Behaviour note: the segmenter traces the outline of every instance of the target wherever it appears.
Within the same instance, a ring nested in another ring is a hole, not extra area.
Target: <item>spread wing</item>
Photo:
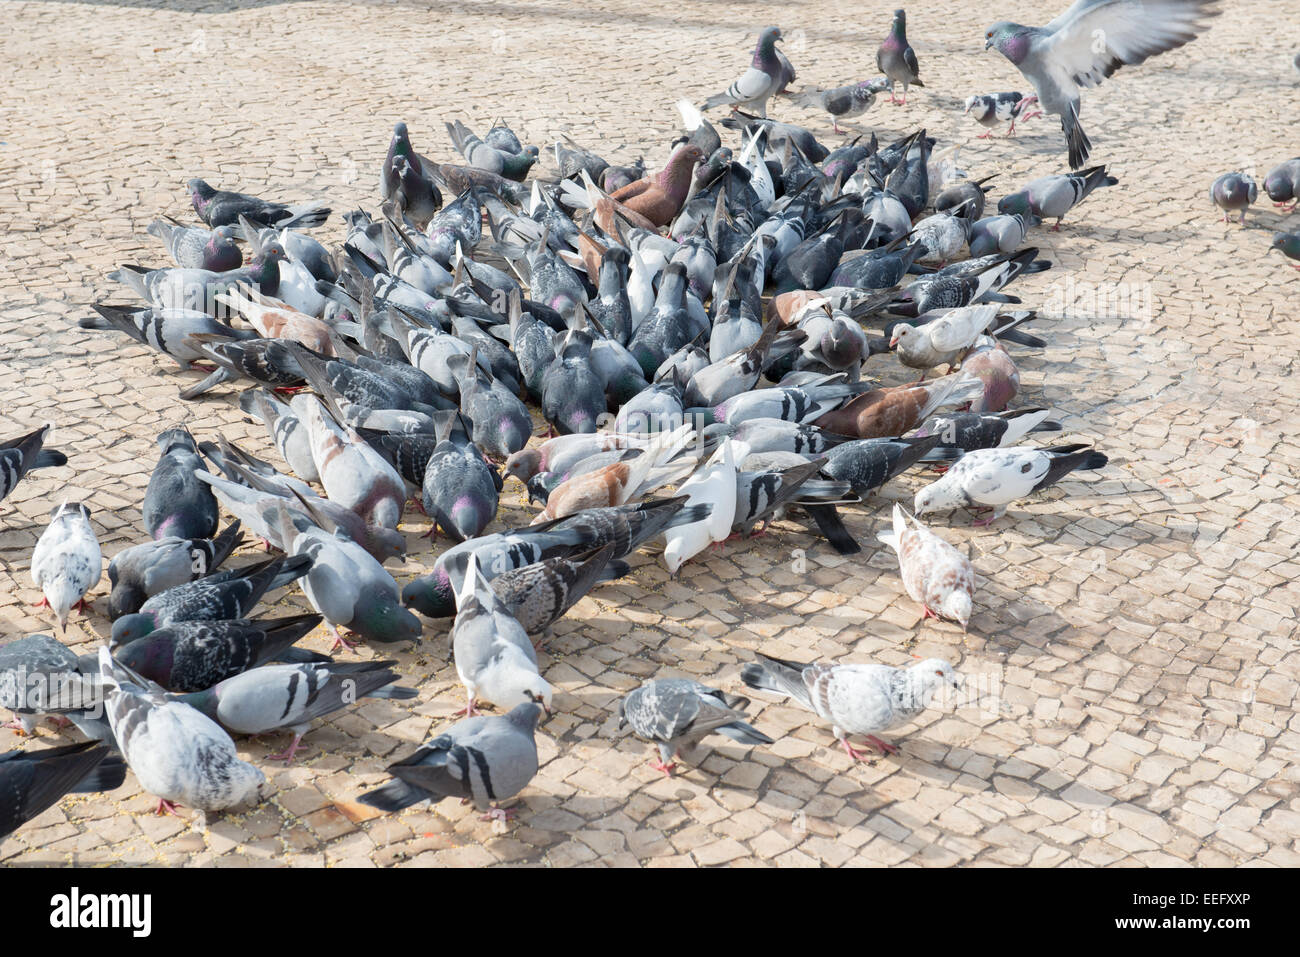
[[[1205,18],[1219,15],[1218,0],[1077,0],[1069,9],[1045,28],[1049,54],[1071,77],[1077,86],[1094,87],[1122,66],[1140,64],[1150,57],[1179,47],[1193,40],[1205,27]]]

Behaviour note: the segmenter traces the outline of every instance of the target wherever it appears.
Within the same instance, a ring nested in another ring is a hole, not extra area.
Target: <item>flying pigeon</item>
[[[109,748],[93,740],[61,747],[30,750],[12,750],[0,755],[0,839],[6,836],[50,807],[68,792],[84,793],[116,790],[125,780],[126,764]]]
[[[220,726],[190,706],[168,698],[166,694],[142,686],[114,662],[106,645],[99,648],[100,676],[109,690],[104,709],[121,753],[143,789],[159,796],[158,813],[174,813],[178,803],[206,811],[217,811],[255,801],[266,778],[259,769],[239,759],[231,738]]]
[[[985,49],[995,48],[1011,62],[1033,86],[1044,112],[1059,115],[1068,145],[1070,168],[1079,169],[1087,160],[1092,145],[1079,123],[1080,88],[1097,86],[1122,66],[1141,64],[1150,57],[1185,45],[1206,28],[1205,19],[1219,15],[1218,0],[1076,0],[1065,12],[1044,27],[1029,27],[1004,20],[994,24],[986,33]]]
[[[727,103],[734,109],[746,107],[765,119],[767,102],[782,84],[783,70],[774,44],[783,39],[780,27],[768,27],[760,34],[750,68],[724,92],[711,97],[703,103],[703,111]]]
[[[1025,122],[1033,118],[1043,115],[1041,110],[1025,111],[1030,107],[1037,103],[1037,97],[1033,95],[1026,97],[1020,92],[1000,92],[1002,93],[973,95],[967,98],[963,112],[970,115],[989,131],[977,137],[983,139],[992,137],[994,128],[1003,123],[1010,121],[1007,137],[1014,135],[1016,121]]]
[[[53,428],[53,423],[47,423],[40,428],[21,437],[0,441],[0,501],[7,497],[26,474],[33,469],[67,465],[67,458],[63,453],[53,450],[46,450],[41,447]]]
[[[865,760],[864,754],[849,744],[849,735],[861,735],[882,754],[896,753],[898,748],[883,741],[876,735],[910,721],[925,709],[936,692],[944,686],[960,687],[960,682],[951,665],[941,659],[926,659],[905,669],[873,664],[805,664],[769,657],[759,653],[759,663],[745,665],[741,672],[742,681],[751,688],[769,691],[791,697],[801,705],[833,724],[833,733],[848,755],[855,760]]]
[[[86,611],[85,594],[101,578],[103,563],[102,551],[89,519],[90,509],[82,503],[65,502],[51,511],[51,521],[39,539],[32,556],[31,575],[33,582],[45,593],[40,607],[49,607],[54,611],[61,629],[65,629],[70,610],[74,607]]]
[[[715,731],[743,744],[773,744],[773,740],[747,723],[744,710],[750,699],[729,694],[688,679],[658,679],[646,681],[618,701],[619,727],[630,726],[636,735],[657,745],[660,760],[650,765],[671,778],[675,764],[672,759],[682,748],[694,748],[702,738]]]
[[[1224,211],[1224,223],[1229,222],[1229,212],[1240,211],[1239,222],[1244,226],[1246,221],[1246,211],[1256,200],[1258,193],[1257,185],[1248,174],[1241,172],[1230,172],[1221,175],[1212,183],[1209,194],[1212,202]]]
[[[924,88],[924,84],[920,81],[917,57],[906,36],[906,14],[902,8],[895,11],[889,34],[878,48],[876,61],[878,69],[889,79],[890,104],[905,105],[908,85]],[[903,95],[901,99],[895,98],[895,83],[902,83]]]
[[[230,732],[251,735],[260,735],[287,728],[294,734],[289,745],[282,753],[268,755],[269,759],[292,763],[304,734],[313,720],[332,714],[364,697],[384,698],[396,700],[414,698],[414,689],[394,685],[399,676],[388,668],[392,661],[368,661],[355,663],[328,662],[270,665],[241,672],[204,690],[170,696],[175,700],[194,708]]]
[[[902,581],[909,596],[923,605],[924,617],[943,618],[956,621],[966,630],[971,615],[975,581],[975,573],[970,561],[955,548],[906,513],[902,506],[896,503],[893,510],[893,531],[878,534],[879,540],[897,553]]]
[[[981,449],[966,454],[937,481],[917,492],[914,501],[914,511],[917,516],[933,511],[963,507],[978,506],[993,509],[990,517],[977,521],[975,525],[987,525],[1004,515],[1009,504],[1035,491],[1050,487],[1076,469],[1093,470],[1105,467],[1108,457],[1081,444],[1038,449],[1018,447],[1003,449]]]
[[[397,811],[424,800],[437,801],[445,797],[454,797],[473,802],[480,811],[487,811],[490,804],[507,800],[521,792],[538,771],[538,757],[534,734],[543,710],[534,702],[523,702],[504,715],[468,717],[427,742],[409,757],[388,767],[395,780],[360,797],[360,802],[385,811]],[[495,809],[484,818],[502,820],[512,816],[512,810]]]
[[[156,683],[170,692],[193,692],[205,690],[230,677],[287,655],[325,659],[313,653],[289,650],[292,645],[321,623],[320,615],[298,615],[279,619],[175,622],[117,648],[116,660],[136,674]]]

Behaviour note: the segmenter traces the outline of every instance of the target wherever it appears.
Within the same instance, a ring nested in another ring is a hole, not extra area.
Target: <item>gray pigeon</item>
[[[490,172],[521,183],[538,158],[538,147],[532,146],[513,151],[494,146],[473,134],[460,120],[445,124],[449,135],[457,150],[472,167]],[[504,142],[498,134],[495,142]],[[513,145],[519,143],[515,137]]]
[[[611,560],[616,546],[609,544],[601,548],[569,557],[560,556],[507,572],[492,579],[492,589],[522,626],[528,635],[539,635],[560,618],[598,583],[621,577],[631,571],[626,562]]]
[[[217,532],[219,512],[216,499],[209,487],[196,478],[195,471],[204,468],[196,443],[186,428],[164,430],[156,439],[161,453],[146,489],[142,511],[144,526],[153,538],[175,537],[185,539],[212,537]]]
[[[897,748],[880,739],[877,735],[912,720],[926,708],[935,693],[945,685],[960,687],[960,681],[949,663],[940,659],[925,659],[905,669],[873,664],[803,664],[757,654],[760,663],[743,666],[741,678],[748,687],[786,695],[833,724],[833,733],[851,759],[862,760],[864,755],[849,744],[848,735],[861,735],[882,754],[897,752]]]
[[[1240,223],[1245,226],[1246,218],[1246,209],[1256,201],[1258,193],[1257,185],[1251,177],[1243,172],[1231,172],[1220,175],[1210,187],[1210,200],[1224,211],[1224,223],[1229,222],[1229,212],[1240,211]]]
[[[265,777],[259,769],[239,759],[233,741],[219,725],[190,706],[168,698],[164,692],[143,687],[114,662],[106,645],[99,648],[100,675],[108,691],[105,703],[107,717],[123,757],[145,790],[159,796],[158,813],[174,813],[178,803],[205,811],[216,811],[256,801]]]
[[[703,111],[726,103],[736,109],[744,107],[765,118],[768,99],[782,86],[783,69],[774,44],[783,38],[779,27],[767,27],[760,35],[750,66],[747,71],[724,92],[711,97],[703,103]]]
[[[1042,28],[1001,21],[988,28],[985,49],[997,48],[1033,86],[1043,111],[1060,116],[1068,146],[1070,168],[1079,169],[1088,159],[1091,143],[1079,123],[1080,87],[1095,87],[1124,65],[1138,65],[1153,56],[1185,45],[1206,28],[1205,19],[1219,15],[1218,0],[1077,0],[1061,15]]]
[[[203,691],[172,696],[172,700],[188,704],[232,733],[259,735],[288,728],[294,735],[284,752],[267,756],[272,760],[283,760],[291,764],[300,746],[301,738],[314,719],[327,716],[365,697],[386,698],[396,700],[414,698],[414,689],[394,685],[399,676],[388,668],[392,661],[368,661],[353,663],[334,662],[272,665],[255,668],[230,677]]]
[[[464,419],[460,412],[437,412],[437,443],[429,456],[423,476],[421,499],[427,515],[457,542],[479,536],[497,514],[501,479],[469,437]]]
[[[436,801],[448,796],[473,802],[479,810],[486,811],[490,803],[504,801],[518,794],[536,774],[539,764],[534,732],[543,710],[536,704],[525,701],[503,716],[483,716],[466,718],[424,744],[412,755],[386,769],[397,779],[360,797],[360,802],[385,811],[397,811],[424,800]],[[513,811],[496,808],[483,818],[501,820],[512,816]]]
[[[971,257],[979,257],[1000,252],[1014,254],[1025,240],[1029,227],[1041,224],[1041,219],[1031,214],[1017,214],[989,216],[978,220],[972,224],[968,242]]]
[[[464,558],[463,582],[457,593],[457,613],[451,634],[456,671],[467,692],[467,716],[474,716],[476,700],[484,699],[502,708],[512,708],[524,702],[538,703],[549,711],[552,695],[552,688],[538,673],[535,650],[524,628],[494,591],[480,571],[475,553],[469,552]]]
[[[998,214],[1011,214],[1032,215],[1042,219],[1054,218],[1058,221],[1051,230],[1058,231],[1065,214],[1084,200],[1096,188],[1116,185],[1119,181],[1116,177],[1108,175],[1105,166],[1097,166],[1075,173],[1048,176],[1033,180],[1019,191],[1003,197],[998,204]]]
[[[1264,182],[1265,191],[1277,207],[1282,208],[1284,212],[1293,212],[1300,204],[1300,158],[1293,158],[1274,167],[1266,176]]]
[[[126,765],[110,748],[91,741],[61,747],[30,750],[12,750],[0,755],[0,840],[47,809],[67,793],[110,791],[120,787],[125,777]]]
[[[291,404],[285,404],[266,389],[251,389],[240,395],[240,407],[247,413],[260,421],[266,428],[289,469],[299,478],[306,482],[319,482],[319,476],[311,451],[310,437],[307,429]]]
[[[117,554],[109,563],[108,574],[112,589],[109,599],[109,617],[114,620],[123,615],[136,612],[149,597],[171,588],[197,580],[215,571],[243,541],[240,523],[235,521],[213,539],[186,539],[167,537],[127,548]]]
[[[44,593],[41,607],[49,607],[54,611],[61,629],[65,629],[70,611],[74,606],[86,611],[85,595],[101,578],[103,563],[102,551],[89,519],[90,509],[83,504],[65,502],[51,511],[51,521],[40,537],[32,554],[31,579]]]
[[[31,734],[40,716],[48,716],[57,724],[65,726],[70,719],[91,737],[101,739],[108,737],[107,726],[96,728],[91,715],[101,715],[103,697],[97,666],[92,662],[90,667],[62,643],[48,635],[34,634],[0,645],[0,706],[10,710],[14,717],[6,726],[23,735]]]
[[[905,106],[908,86],[925,87],[919,77],[919,67],[915,52],[908,41],[906,34],[906,14],[902,8],[895,11],[889,34],[877,50],[877,68],[889,79],[890,102]],[[903,95],[901,100],[894,97],[895,82],[903,85]]]
[[[163,241],[176,265],[183,268],[199,269],[220,272],[239,268],[243,261],[242,253],[236,242],[238,231],[233,225],[221,226],[214,230],[184,226],[156,218],[147,228],[147,232]]]
[[[833,131],[840,134],[839,121],[859,116],[866,112],[875,102],[877,94],[892,87],[892,81],[878,78],[828,89],[808,89],[792,95],[791,99],[795,104],[821,109],[833,117]]]
[[[67,465],[67,459],[64,453],[43,449],[43,445],[53,428],[53,423],[46,423],[42,427],[22,436],[0,442],[0,501],[7,497],[26,474],[33,469]]]
[[[744,744],[772,744],[774,740],[747,724],[743,708],[749,704],[749,699],[732,695],[688,679],[659,679],[647,681],[622,698],[618,703],[619,727],[630,726],[637,735],[656,744],[661,760],[650,765],[671,778],[675,764],[672,759],[683,748],[692,748],[706,735],[717,732]]]

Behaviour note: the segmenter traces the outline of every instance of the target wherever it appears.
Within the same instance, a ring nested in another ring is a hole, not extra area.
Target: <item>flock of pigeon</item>
[[[1211,185],[1210,200],[1222,210],[1226,224],[1231,212],[1239,212],[1239,223],[1246,226],[1246,211],[1258,199],[1258,185],[1246,171],[1232,171],[1218,176]],[[1300,204],[1300,156],[1278,164],[1266,176],[1264,182],[1265,191],[1276,207],[1287,213],[1293,213]],[[1300,270],[1300,230],[1275,232],[1268,253],[1275,249],[1294,262],[1292,267]]]
[[[842,555],[862,551],[840,517],[903,472],[930,471],[908,510],[898,503],[880,541],[897,553],[903,588],[926,614],[967,626],[974,610],[975,575],[969,560],[918,516],[967,508],[993,523],[1013,504],[1107,458],[1085,444],[1032,445],[1033,436],[1062,429],[1043,407],[1012,407],[1020,387],[1012,349],[1045,345],[1023,327],[1036,315],[1005,290],[1019,277],[1052,268],[1027,238],[1115,180],[1101,167],[1037,178],[985,211],[990,178],[969,180],[923,129],[887,144],[859,137],[831,150],[806,128],[767,118],[767,103],[795,77],[775,27],[762,31],[750,70],[704,108],[731,105],[720,130],[688,102],[679,104],[686,126],[659,173],[614,165],[572,142],[555,143],[556,178],[536,175],[540,154],[499,122],[481,138],[459,121],[446,126],[458,163],[440,163],[415,152],[406,124],[397,123],[381,171],[378,209],[349,211],[342,243],[330,247],[311,235],[331,214],[189,182],[197,225],[159,219],[149,227],[176,265],[122,267],[111,275],[143,302],[98,305],[82,327],[119,331],[205,376],[181,391],[185,400],[237,388],[241,410],[264,426],[281,462],[265,462],[221,435],[166,429],[142,506],[144,540],[109,563],[111,642],[82,658],[47,634],[0,645],[0,701],[28,734],[41,716],[75,724],[91,742],[0,757],[4,834],[69,791],[116,787],[128,765],[165,812],[178,803],[211,812],[256,801],[265,775],[238,756],[231,734],[293,733],[280,759],[291,761],[311,723],[367,697],[412,698],[387,660],[342,661],[294,646],[323,621],[341,648],[422,640],[424,619],[451,619],[451,654],[466,695],[465,716],[389,769],[393,780],[360,799],[384,811],[456,796],[497,817],[538,771],[534,731],[553,700],[535,651],[549,626],[599,583],[636,573],[628,556],[660,540],[669,573],[780,518],[802,524]],[[1031,106],[1062,115],[1074,161],[1087,153],[1075,89],[1188,40],[1213,0],[1081,0],[1045,30],[998,23],[987,36],[1033,83],[1034,95],[995,94],[966,102],[982,125],[1026,119]],[[825,720],[848,755],[864,758],[851,736],[886,754],[897,749],[878,736],[920,714],[940,689],[961,684],[948,661],[927,658],[908,667],[788,662],[760,654],[740,674],[747,687],[790,697]],[[752,746],[773,740],[746,720],[747,699],[685,679],[652,679],[619,701],[619,722],[658,747],[657,769],[671,775],[677,752],[715,731]],[[84,503],[60,503],[33,553],[32,576],[61,627],[100,579],[103,559]],[[863,112],[879,92],[922,86],[901,10],[877,56],[882,78],[797,96],[840,120]],[[406,538],[396,530],[411,499],[453,543],[425,574],[400,586],[384,564],[404,559]],[[45,444],[50,424],[0,449],[0,498],[30,470],[68,462]],[[527,527],[492,529],[505,481],[519,481],[540,511]],[[263,597],[297,582],[316,614],[252,618]],[[247,534],[279,553],[236,568],[228,564]],[[1102,53],[1082,54],[1078,37],[1103,22],[1113,30]],[[871,378],[898,360],[917,381],[885,388]],[[534,444],[533,406],[551,436]]]

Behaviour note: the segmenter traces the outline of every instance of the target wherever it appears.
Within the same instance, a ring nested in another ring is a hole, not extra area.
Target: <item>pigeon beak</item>
[[[993,45],[993,40],[991,37],[986,40],[985,49],[986,51],[990,49]]]

